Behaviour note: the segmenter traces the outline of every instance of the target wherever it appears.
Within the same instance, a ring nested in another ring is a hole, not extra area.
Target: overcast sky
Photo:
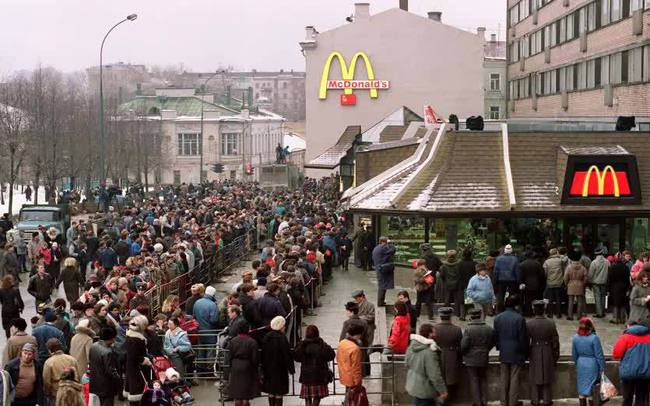
[[[105,64],[118,61],[166,66],[182,64],[186,70],[210,71],[231,65],[238,70],[256,69],[261,70],[296,69],[304,71],[304,60],[299,50],[298,42],[304,38],[304,26],[313,25],[321,32],[341,25],[346,17],[352,13],[355,0],[86,0],[0,0],[0,75],[23,69],[32,69],[39,63],[67,71],[79,70],[98,63],[99,47],[103,36],[110,26],[131,13],[138,13],[138,19],[133,22],[126,22],[115,30],[107,41],[104,52]],[[427,11],[443,11],[442,22],[475,32],[476,26],[486,26],[489,33],[500,31],[500,40],[505,36],[506,0],[410,0],[410,11],[424,16]],[[371,3],[371,15],[398,5],[398,0],[365,0]]]

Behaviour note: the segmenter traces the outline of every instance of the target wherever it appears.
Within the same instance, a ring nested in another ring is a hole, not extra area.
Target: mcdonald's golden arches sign
[[[323,69],[320,83],[319,94],[319,99],[323,100],[327,99],[328,90],[343,90],[343,94],[340,99],[342,105],[356,105],[356,95],[352,92],[355,90],[368,90],[371,98],[376,99],[378,96],[378,90],[384,90],[389,89],[391,83],[387,80],[382,80],[375,78],[375,72],[371,61],[367,54],[360,51],[355,53],[350,60],[348,65],[342,53],[334,51],[328,56]],[[335,59],[338,62],[341,74],[341,79],[330,79],[332,63]],[[367,76],[366,79],[359,79],[355,78],[359,61],[362,61]]]

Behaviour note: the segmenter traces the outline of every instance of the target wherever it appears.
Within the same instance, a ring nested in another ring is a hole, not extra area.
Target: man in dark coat
[[[229,349],[231,364],[228,394],[235,400],[250,400],[259,395],[258,379],[259,351],[257,342],[246,334],[241,334],[230,340]]]
[[[461,328],[453,324],[451,320],[453,309],[450,307],[444,307],[439,309],[440,323],[435,324],[436,342],[441,351],[441,370],[443,378],[447,387],[448,397],[446,403],[453,403],[457,385],[460,381],[461,369],[462,369],[461,360],[461,351],[460,351],[462,336],[462,332]]]
[[[394,288],[394,269],[393,258],[397,249],[390,243],[387,237],[380,237],[378,245],[372,250],[372,257],[377,276],[378,288],[378,306],[385,306],[385,300],[386,290]]]
[[[273,318],[277,316],[286,316],[286,312],[278,296],[280,292],[280,286],[276,283],[272,282],[267,287],[267,291],[263,297],[258,300],[259,311],[261,319],[263,325],[268,325]]]
[[[465,328],[461,342],[461,352],[463,355],[463,362],[467,368],[473,403],[475,405],[487,405],[487,371],[489,363],[489,353],[495,344],[495,337],[493,328],[487,325],[482,318],[482,310],[474,308],[469,311],[470,320]]]
[[[505,311],[495,317],[494,324],[495,336],[497,349],[499,350],[501,387],[501,406],[516,406],[519,401],[519,375],[527,358],[529,342],[525,319],[516,311],[516,307],[519,303],[519,299],[515,294],[507,298],[505,302]]]
[[[112,349],[113,344],[118,333],[114,327],[110,326],[102,329],[99,335],[100,340],[92,345],[89,352],[89,370],[90,384],[89,391],[99,397],[101,406],[113,406],[115,397],[121,385],[121,377],[117,367],[117,361],[116,356]]]
[[[51,300],[51,294],[54,287],[54,281],[51,275],[46,272],[45,266],[42,263],[38,265],[38,273],[30,278],[27,291],[35,298],[35,303],[36,309],[42,303],[49,303]]]
[[[555,324],[552,320],[545,317],[544,312],[546,303],[542,300],[537,300],[532,303],[533,308],[534,318],[527,322],[527,330],[530,341],[529,367],[528,380],[530,385],[531,403],[538,406],[548,406],[552,404],[552,397],[551,386],[555,378],[555,370],[560,348],[558,332]]]
[[[15,393],[15,397],[11,405],[18,406],[31,406],[37,404],[41,405],[45,404],[43,388],[43,375],[42,364],[36,360],[36,346],[30,342],[23,345],[19,356],[10,361],[4,368],[9,374],[14,385],[20,386]],[[33,382],[28,378],[33,374],[34,378]]]
[[[535,300],[542,300],[546,279],[544,269],[541,263],[534,258],[534,252],[530,250],[525,253],[526,258],[520,265],[520,284],[524,285],[523,288],[523,308],[522,312],[525,317],[530,317],[532,314],[532,302]]]
[[[376,329],[375,318],[375,308],[373,304],[368,301],[363,290],[357,290],[352,293],[352,297],[359,306],[359,310],[358,314],[359,318],[367,323],[367,330],[366,334],[368,345],[369,347],[373,345],[375,329]]]

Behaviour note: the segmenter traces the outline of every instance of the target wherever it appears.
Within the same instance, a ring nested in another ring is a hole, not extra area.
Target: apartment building
[[[611,121],[622,115],[633,115],[641,122],[650,122],[650,0],[508,0],[507,67],[508,93],[508,117],[513,119],[542,118],[581,118]]]

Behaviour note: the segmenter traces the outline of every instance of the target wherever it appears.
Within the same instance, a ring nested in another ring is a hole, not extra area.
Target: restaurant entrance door
[[[578,249],[582,250],[589,255],[592,255],[595,249],[599,247],[605,247],[608,254],[613,254],[624,248],[621,243],[625,241],[625,220],[621,218],[581,218],[579,219],[570,219],[564,222],[564,242],[568,249]]]

